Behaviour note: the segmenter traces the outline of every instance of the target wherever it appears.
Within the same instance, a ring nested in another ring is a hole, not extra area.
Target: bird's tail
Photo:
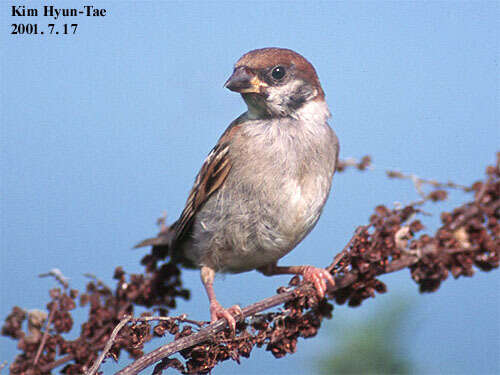
[[[182,250],[177,247],[175,226],[176,228],[176,223],[174,223],[170,226],[164,226],[160,232],[156,237],[145,239],[134,246],[134,248],[139,248],[148,246],[152,246],[152,254],[156,254],[156,256],[164,260],[166,256],[170,256],[171,261],[177,264],[181,264],[183,267],[190,268],[197,268],[198,266],[191,260],[184,257]]]
[[[165,242],[163,237],[153,237],[153,238],[149,238],[142,241],[135,245],[134,248],[139,248],[149,246],[155,246],[164,245],[168,245],[168,242]]]
[[[135,245],[134,248],[139,248],[149,246],[163,246],[170,247],[173,239],[174,231],[170,230],[171,226],[170,227],[166,227],[162,229],[160,233],[155,237],[149,238],[142,241]]]

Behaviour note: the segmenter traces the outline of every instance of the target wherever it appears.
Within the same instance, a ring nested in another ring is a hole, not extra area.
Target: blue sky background
[[[78,22],[77,35],[10,36],[11,24],[17,22],[45,24],[55,22],[43,17],[15,18],[10,16],[11,1],[1,1],[1,135],[0,144],[1,198],[0,319],[4,319],[14,304],[30,309],[44,307],[54,281],[36,276],[56,266],[71,278],[72,287],[82,289],[87,281],[81,274],[91,272],[113,285],[111,278],[115,266],[122,265],[128,272],[139,272],[143,252],[130,250],[136,242],[156,232],[155,220],[166,209],[171,222],[180,213],[194,178],[204,158],[228,124],[246,108],[239,96],[222,88],[236,60],[248,50],[268,46],[288,47],[304,54],[316,67],[333,115],[331,123],[339,136],[343,158],[371,154],[376,168],[369,173],[349,172],[335,176],[333,192],[316,229],[281,263],[325,265],[341,250],[357,225],[366,223],[375,205],[413,201],[417,195],[409,182],[386,180],[383,169],[394,168],[426,177],[469,184],[483,176],[486,164],[492,163],[499,145],[499,2],[96,2],[92,4],[108,9],[105,19],[78,18],[55,21],[56,25]],[[414,360],[420,373],[467,374],[500,373],[500,272],[478,273],[472,279],[448,280],[437,293],[420,296],[407,271],[381,278],[388,284],[389,294],[365,302],[362,308],[336,307],[334,319],[360,322],[390,304],[392,298],[404,296],[415,304],[400,334],[400,355]],[[278,360],[258,348],[240,366],[229,362],[217,367],[214,374],[305,373],[313,370],[317,357],[339,344],[328,322],[316,338],[298,342],[298,353]],[[215,288],[222,305],[245,305],[273,294],[276,288],[288,281],[288,277],[267,278],[255,272],[218,277]],[[208,303],[196,271],[183,272],[184,284],[192,290],[192,300],[181,303],[176,313],[186,312],[195,319],[209,319]],[[16,352],[14,341],[0,337],[0,360],[12,360]],[[438,209],[453,207],[469,197],[457,192]],[[53,5],[81,7],[85,3],[65,1]],[[425,223],[432,229],[439,219],[437,214]],[[24,2],[25,6],[42,7],[43,2]],[[105,374],[118,367],[106,363]]]

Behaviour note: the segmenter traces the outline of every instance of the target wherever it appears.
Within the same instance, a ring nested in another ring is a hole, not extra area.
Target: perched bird
[[[201,278],[209,298],[211,322],[224,317],[234,332],[235,326],[234,315],[242,311],[237,305],[225,310],[217,301],[213,287],[215,272],[239,273],[256,269],[265,275],[288,274],[302,275],[304,280],[313,283],[320,299],[324,297],[328,283],[333,285],[334,281],[330,273],[323,269],[310,266],[278,266],[277,261],[292,250],[312,230],[319,218],[329,194],[339,152],[338,139],[326,121],[330,116],[322,88],[314,68],[305,58],[292,50],[279,48],[264,48],[248,52],[236,62],[233,73],[224,85],[227,89],[241,94],[249,109],[231,123],[207,157],[196,179],[180,218],[170,226],[161,231],[157,237],[143,241],[138,246],[167,247],[172,258],[184,266],[201,269]]]

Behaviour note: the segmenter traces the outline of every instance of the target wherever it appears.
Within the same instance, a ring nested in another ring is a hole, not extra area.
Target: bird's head
[[[294,116],[296,112],[306,104],[312,101],[324,102],[324,93],[314,68],[303,56],[289,49],[275,48],[264,48],[251,51],[242,56],[235,65],[233,73],[224,86],[230,90],[241,94],[247,105],[251,116],[257,118]]]

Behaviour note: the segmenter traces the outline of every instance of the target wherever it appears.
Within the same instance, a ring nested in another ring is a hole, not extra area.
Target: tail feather
[[[177,247],[177,243],[178,239],[176,238],[175,223],[168,227],[164,227],[156,237],[149,238],[142,241],[135,245],[134,248],[139,248],[148,246],[152,246],[153,255],[154,254],[164,260],[166,256],[170,256],[170,260],[177,264],[181,264],[184,268],[199,268],[199,265],[191,260],[184,257],[182,250]]]
[[[154,238],[149,238],[142,241],[135,245],[134,248],[139,248],[143,247],[150,246],[167,245],[168,243],[161,237],[152,237]]]
[[[172,227],[167,227],[165,231],[165,229],[160,232],[157,237],[149,238],[142,241],[135,245],[134,248],[139,248],[149,246],[166,246],[170,247],[173,237],[173,231],[169,230]]]

